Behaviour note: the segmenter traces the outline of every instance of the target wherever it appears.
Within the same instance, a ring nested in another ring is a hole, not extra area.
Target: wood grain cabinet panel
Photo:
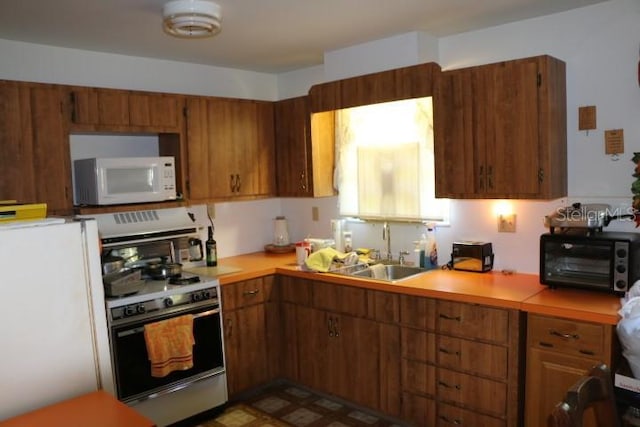
[[[541,56],[442,72],[437,88],[434,105],[434,124],[436,167],[436,197],[465,198],[510,198],[549,199],[567,196],[566,113],[566,82],[564,62],[548,56]]]
[[[500,343],[506,343],[509,337],[509,315],[508,310],[470,304],[439,300],[437,304],[437,329],[439,332],[463,337],[467,337],[478,340],[485,340]]]
[[[71,215],[72,211],[72,200],[70,150],[68,139],[68,130],[65,119],[68,106],[64,92],[60,86],[6,81],[0,81],[0,166],[2,170],[3,178],[0,182],[0,200],[16,200],[20,203],[47,203],[47,214]]]
[[[439,366],[455,369],[501,380],[507,380],[509,363],[508,356],[508,347],[494,345],[441,335],[437,338],[436,350]]]
[[[72,87],[68,90],[71,104],[71,130],[76,131],[104,131],[123,132],[182,133],[183,96],[179,95],[137,91],[83,87]]]
[[[605,363],[615,372],[619,346],[615,326],[583,322],[555,317],[529,314],[527,329],[526,388],[525,427],[538,427],[546,424],[546,418],[556,404],[564,398],[567,389],[598,363]],[[596,427],[595,419],[589,415],[585,420],[585,426]]]
[[[268,102],[238,99],[207,97],[189,97],[186,102],[187,106],[186,133],[187,137],[189,198],[193,201],[205,201],[227,199],[249,199],[275,195],[275,155],[273,113],[273,104]]]
[[[464,426],[471,427],[505,427],[506,425],[504,420],[483,415],[457,407],[441,403],[437,404],[437,422],[435,425],[438,427]]]
[[[450,370],[439,368],[437,376],[437,396],[439,400],[458,403],[471,408],[500,417],[505,415],[507,407],[507,398],[508,388],[506,383],[486,379],[473,375],[464,374]]]
[[[312,124],[311,113],[308,95],[275,102],[274,109],[276,152],[275,160],[276,164],[277,194],[281,197],[320,197],[331,196],[335,194],[333,186],[334,151],[333,136],[333,117],[329,115],[318,115],[314,118],[315,138],[312,138]]]
[[[268,315],[267,308],[273,308],[269,301],[274,279],[273,275],[221,286],[226,369],[229,395],[232,398],[249,389],[267,382],[273,378],[275,374],[271,365],[273,360],[269,353],[274,350],[268,343],[269,327],[275,327],[269,323],[274,318]]]
[[[429,411],[436,411],[429,420],[433,424],[418,424],[423,425],[519,426],[522,419],[520,384],[523,377],[522,369],[518,362],[522,340],[520,314],[516,311],[474,304],[401,295],[400,302],[403,407],[402,414],[407,420],[425,422],[425,415],[421,419],[420,414]]]

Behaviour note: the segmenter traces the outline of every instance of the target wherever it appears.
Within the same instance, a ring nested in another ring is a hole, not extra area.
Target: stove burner
[[[198,283],[200,282],[200,277],[198,276],[185,277],[179,276],[176,276],[169,278],[169,283],[175,285],[185,285],[189,284]]]

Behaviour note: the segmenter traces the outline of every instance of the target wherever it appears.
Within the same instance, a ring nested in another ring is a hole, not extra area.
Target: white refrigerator
[[[48,218],[40,221],[0,223],[0,421],[52,403],[99,389],[104,389],[113,394],[113,383],[104,302],[97,225],[94,220],[76,221],[59,218]]]

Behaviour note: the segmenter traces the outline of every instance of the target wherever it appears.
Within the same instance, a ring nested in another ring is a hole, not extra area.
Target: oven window
[[[544,246],[544,272],[546,279],[559,283],[575,284],[590,287],[608,287],[610,282],[611,268],[611,245],[607,243],[600,245],[594,242],[589,242],[588,244],[572,243],[560,241],[545,241]]]
[[[161,378],[151,376],[151,365],[149,360],[144,337],[144,324],[186,314],[192,314],[196,316],[218,307],[217,305],[175,313],[170,316],[160,317],[149,320],[113,327],[111,332],[114,357],[114,368],[116,375],[116,386],[119,399],[125,401],[144,397],[175,386],[187,381],[191,378],[212,371],[218,370],[224,366],[219,312],[194,318],[193,330],[195,342],[193,349],[193,367],[183,371],[174,371]]]

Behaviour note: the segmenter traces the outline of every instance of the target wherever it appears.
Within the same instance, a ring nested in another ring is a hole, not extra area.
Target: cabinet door
[[[434,123],[436,167],[436,196],[441,197],[468,198],[555,198],[566,194],[566,126],[566,105],[564,63],[549,57],[534,57],[445,72],[441,77],[441,83],[436,92]]]
[[[47,203],[48,214],[71,214],[72,203],[70,158],[68,140],[63,118],[64,105],[62,92],[56,86],[40,85],[31,85],[14,82],[1,82],[0,87],[0,166],[2,170],[3,178],[0,182],[0,200],[16,200],[20,203]]]
[[[557,403],[564,399],[566,391],[581,377],[587,373],[592,366],[600,362],[599,360],[583,357],[578,357],[530,347],[527,357],[526,393],[525,408],[525,426],[530,427],[546,426],[547,418]],[[585,426],[594,427],[597,426],[592,418],[584,418]]]
[[[67,131],[64,120],[64,114],[63,91],[58,87],[34,86],[31,90],[31,101],[33,137],[33,148],[34,186],[37,201],[47,203],[49,213],[70,214],[72,209],[72,192],[70,150]]]
[[[487,194],[497,196],[512,195],[524,198],[536,196],[539,191],[540,149],[538,107],[538,63],[534,60],[520,60],[499,63],[494,65],[479,67],[474,70],[476,74],[474,99],[477,104],[476,113],[478,128],[476,134],[478,144],[485,147],[484,158],[479,157],[477,162],[484,166],[484,186]]]
[[[297,319],[299,370],[299,377],[302,383],[312,388],[331,393],[331,384],[330,377],[336,374],[330,358],[329,346],[333,344],[334,338],[333,325],[329,323],[329,317],[322,311],[300,306],[297,309]]]
[[[333,336],[329,334],[333,341],[329,343],[329,354],[327,370],[331,372],[329,385],[331,392],[351,401],[375,409],[379,408],[380,381],[379,362],[378,356],[381,350],[377,324],[372,321],[345,315],[339,315],[327,313],[329,324],[333,324],[334,332]]]
[[[102,125],[125,126],[129,126],[129,105],[128,92],[119,90],[87,88],[75,88],[71,93],[72,109],[72,123],[82,125]]]
[[[235,99],[217,98],[188,98],[187,103],[187,142],[189,170],[189,182],[190,200],[207,200],[270,195],[275,191],[273,129],[273,111],[270,103]]]
[[[310,113],[308,97],[304,96],[275,102],[276,167],[277,185],[277,192],[279,197],[308,197],[313,195],[311,178],[312,164],[310,125]]]
[[[229,312],[225,312],[223,319],[224,327],[226,370],[229,397],[232,397],[243,391],[261,384],[269,380],[267,361],[267,351],[265,317],[265,304],[258,304]]]
[[[463,69],[443,73],[434,101],[434,136],[435,140],[434,153],[436,160],[435,167],[436,193],[437,197],[452,197],[484,191],[481,185],[484,181],[480,179],[482,161],[476,160],[484,157],[483,147],[475,143],[474,113],[473,73],[472,69]]]
[[[130,124],[135,126],[165,128],[174,128],[177,132],[180,128],[181,106],[181,99],[177,96],[158,94],[132,93],[129,96],[129,104]]]

